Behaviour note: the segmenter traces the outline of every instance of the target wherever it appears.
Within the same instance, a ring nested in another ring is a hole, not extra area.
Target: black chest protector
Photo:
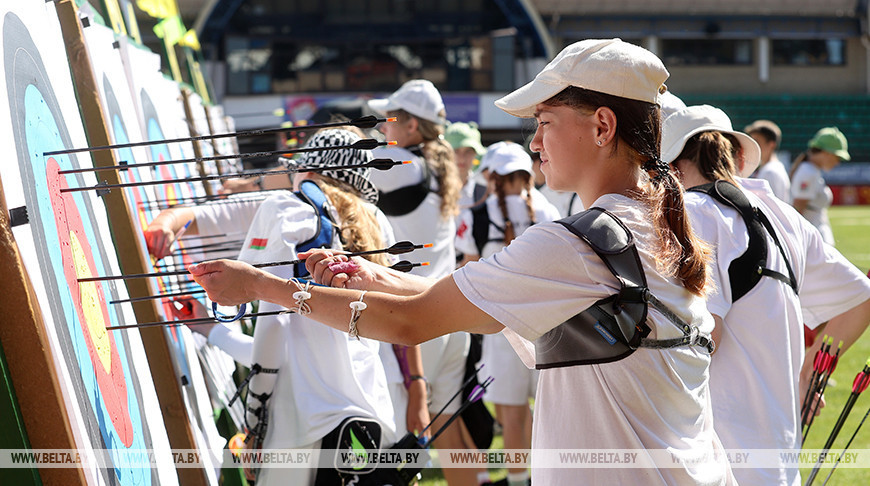
[[[504,243],[504,237],[494,238],[489,238],[489,230],[491,226],[497,229],[503,236],[505,232],[505,227],[498,225],[491,220],[489,216],[487,201],[485,201],[481,204],[471,208],[472,218],[472,236],[475,242],[475,245],[478,250],[478,255],[482,256],[485,245],[490,242],[495,242]]]
[[[377,206],[386,216],[402,216],[410,213],[419,207],[431,191],[432,174],[427,161],[423,159],[421,165],[421,169],[423,172],[423,179],[418,183],[402,187],[389,192],[379,191],[379,195]],[[419,157],[423,157],[422,151],[420,147],[415,147],[407,149],[413,154]]]
[[[590,246],[620,283],[619,292],[601,300],[567,321],[552,329],[535,341],[537,369],[544,369],[618,361],[630,355],[638,348],[650,348],[661,349],[682,346],[698,346],[711,354],[715,346],[710,337],[701,335],[696,327],[687,323],[674,313],[650,292],[632,234],[628,228],[614,215],[603,209],[595,207],[557,221]],[[653,306],[682,332],[682,337],[667,339],[649,339],[650,328],[646,321],[649,304]]]
[[[688,190],[706,194],[723,204],[736,209],[745,223],[749,239],[748,248],[741,256],[731,262],[728,270],[731,289],[731,301],[735,302],[752,290],[764,276],[776,279],[790,286],[797,295],[797,283],[787,256],[771,224],[765,214],[751,204],[741,190],[731,183],[723,180],[717,181],[694,187]],[[767,268],[769,250],[766,235],[770,235],[782,255],[789,276]]]

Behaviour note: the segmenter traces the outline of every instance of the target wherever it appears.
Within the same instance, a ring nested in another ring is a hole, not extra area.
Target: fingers
[[[232,286],[232,278],[228,276],[226,270],[229,268],[227,260],[214,260],[188,266],[187,270],[198,284],[202,286],[211,300],[221,305],[236,305],[231,296],[227,294],[228,287]]]
[[[186,268],[195,279],[198,276],[204,276],[213,273],[219,272],[226,268],[226,260],[213,260],[190,265]]]
[[[815,416],[819,416],[820,415],[822,410],[826,405],[826,403],[824,395],[816,393],[816,399],[818,402],[817,407],[815,411]]]
[[[144,233],[146,244],[150,254],[159,259],[163,258],[170,252],[167,244],[175,234],[171,231],[163,227],[154,228],[150,227]]]
[[[328,266],[336,262],[347,261],[346,255],[337,255],[330,251],[324,251],[322,250],[316,253],[312,253],[306,257],[306,267],[314,279],[316,283],[332,286],[332,280],[335,274]]]

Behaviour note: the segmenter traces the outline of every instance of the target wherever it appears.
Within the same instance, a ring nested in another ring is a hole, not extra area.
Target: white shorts
[[[482,357],[481,362],[485,365],[478,374],[481,381],[487,376],[491,376],[495,379],[488,387],[483,399],[495,404],[504,405],[527,405],[529,398],[534,398],[538,377],[538,370],[527,368],[516,353],[503,333],[484,335]]]

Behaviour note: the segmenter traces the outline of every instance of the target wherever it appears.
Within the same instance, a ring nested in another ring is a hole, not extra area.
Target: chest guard
[[[505,228],[496,224],[490,219],[489,215],[487,202],[485,201],[481,204],[471,208],[472,216],[472,236],[475,242],[475,245],[478,250],[478,255],[482,256],[485,245],[490,242],[496,242],[503,243],[505,238],[489,238],[489,232],[490,226],[494,227],[503,235],[505,232]]]
[[[619,292],[596,302],[590,307],[551,330],[535,341],[537,369],[543,369],[612,362],[624,359],[640,347],[662,349],[683,346],[699,346],[706,352],[712,353],[715,346],[710,337],[700,335],[697,327],[689,325],[649,292],[641,262],[630,230],[614,215],[601,208],[593,208],[557,221],[589,245],[620,283]],[[683,333],[682,337],[670,339],[648,339],[651,329],[646,322],[649,304],[653,306]]]
[[[310,239],[300,243],[297,246],[297,252],[301,252],[316,248],[328,248],[332,246],[334,235],[334,229],[336,225],[329,211],[329,202],[323,192],[315,182],[307,180],[300,183],[300,190],[295,193],[298,198],[312,206],[317,214],[317,226],[315,235]],[[306,268],[304,261],[294,266],[294,276],[299,277],[307,276],[309,273]]]
[[[423,173],[423,179],[418,183],[403,187],[387,192],[379,191],[379,195],[377,206],[386,216],[402,216],[411,213],[419,207],[431,191],[432,174],[427,161],[423,160],[421,166]],[[422,158],[422,152],[419,147],[415,147],[408,150],[413,154]]]
[[[764,276],[776,279],[788,285],[797,293],[797,283],[787,256],[771,224],[763,212],[753,206],[740,189],[731,183],[723,180],[717,181],[694,187],[688,190],[706,194],[721,203],[737,210],[746,226],[749,241],[747,250],[739,257],[731,262],[728,270],[731,289],[731,301],[735,302],[752,290]],[[767,267],[769,251],[766,235],[771,236],[783,257],[788,272],[788,276]]]

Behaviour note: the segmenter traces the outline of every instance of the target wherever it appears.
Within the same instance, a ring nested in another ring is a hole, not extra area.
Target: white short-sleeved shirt
[[[791,182],[784,164],[773,154],[770,160],[761,166],[754,177],[755,178],[767,180],[773,194],[784,202],[791,203]]]
[[[233,355],[243,359],[247,353],[249,363],[256,363],[265,368],[279,368],[278,374],[258,374],[250,381],[250,390],[255,393],[273,393],[269,401],[270,421],[264,444],[265,448],[290,448],[306,446],[319,440],[338,425],[344,418],[357,415],[374,418],[382,424],[384,443],[396,440],[392,405],[390,400],[384,368],[379,355],[380,343],[367,339],[356,339],[298,314],[261,317],[258,321],[252,341],[242,338],[235,340]],[[278,192],[264,201],[252,219],[239,259],[251,264],[296,259],[296,242],[306,241],[315,235],[316,228],[315,209],[289,192]],[[292,277],[292,268],[287,266],[264,268],[284,278]],[[211,342],[228,342],[227,332],[216,327]],[[262,302],[259,313],[283,309],[275,304]],[[336,232],[333,247],[340,248]],[[389,229],[384,229],[384,238],[389,239]],[[373,212],[380,213],[374,206],[367,205]],[[382,214],[377,220],[386,225]]]
[[[696,348],[684,347],[666,350],[641,349],[622,360],[611,363],[541,370],[536,397],[533,442],[534,449],[668,449],[675,457],[686,458],[699,452],[713,454],[722,447],[713,429],[708,382],[710,357]],[[618,291],[618,282],[588,245],[557,223],[541,223],[530,228],[498,254],[469,264],[454,273],[455,282],[467,299],[506,326],[504,332],[527,365],[534,365],[534,340],[597,301]],[[647,211],[643,203],[611,193],[598,199],[593,206],[605,208],[619,217],[633,233],[652,293],[688,322],[707,335],[714,327],[703,298],[690,294],[672,278],[667,278],[654,271],[656,265],[652,252],[657,246],[649,227]],[[600,468],[562,469],[536,469],[533,455],[532,482],[538,484],[667,484],[671,485],[726,484],[731,476],[729,466],[642,469]],[[678,338],[682,333],[652,307],[648,321],[653,329],[650,338]]]
[[[812,328],[867,300],[870,296],[870,280],[856,267],[847,260],[838,250],[823,242],[819,236],[812,235],[806,237],[810,243],[806,248],[791,249],[792,253],[805,253],[805,278],[799,282],[800,287],[799,292],[801,303],[803,322]],[[743,178],[740,185],[766,203],[778,221],[788,221],[789,226],[805,233],[814,233],[813,228],[792,206],[781,202],[778,198],[771,198],[769,189],[763,181]]]
[[[452,216],[441,218],[441,199],[437,192],[430,192],[419,206],[412,212],[399,216],[388,216],[397,241],[408,240],[416,244],[433,244],[432,247],[414,251],[407,259],[414,262],[429,262],[428,266],[414,268],[411,273],[436,278],[440,278],[450,273],[455,267],[456,258],[453,240],[456,230],[455,221]],[[412,164],[398,166],[386,171],[373,171],[369,179],[380,191],[387,192],[420,183],[424,176],[422,165],[426,162],[406,149],[391,146],[375,148],[372,153],[375,158],[387,158],[395,160],[411,160]],[[437,177],[432,173],[432,190],[437,191]]]
[[[544,184],[537,190],[549,201],[557,208],[561,218],[563,218],[584,210],[582,201],[576,193],[563,191],[557,191]]]
[[[498,204],[498,196],[492,195],[486,199],[488,217],[491,222],[489,229],[489,241],[484,245],[482,257],[487,257],[504,247],[503,239],[505,235],[497,228],[504,228],[505,220]],[[455,244],[457,250],[467,255],[479,255],[479,251],[473,236],[473,215],[471,209],[464,209],[460,213]],[[507,195],[505,199],[506,208],[514,227],[515,235],[519,235],[531,226],[527,205],[522,195]],[[537,191],[531,193],[531,201],[536,223],[558,220],[560,216],[556,208]]]
[[[197,226],[199,236],[216,235],[224,235],[216,238],[210,238],[207,242],[211,249],[207,257],[203,255],[202,258],[214,259],[219,258],[237,258],[237,253],[238,241],[246,232],[260,204],[270,194],[265,192],[233,194],[226,199],[211,202],[191,207]],[[188,248],[200,246],[207,241],[192,237],[186,237],[185,244]],[[226,242],[226,248],[222,250],[216,250],[222,246],[220,242]],[[197,250],[193,250],[194,258]]]
[[[787,284],[764,276],[755,287],[736,302],[732,303],[729,264],[748,249],[748,239],[745,224],[733,208],[720,204],[702,193],[688,192],[685,199],[693,228],[699,236],[710,243],[716,252],[712,275],[717,289],[708,297],[708,309],[724,321],[723,331],[710,367],[710,386],[716,431],[726,449],[800,449],[799,374],[804,355],[803,327],[805,322],[810,328],[870,298],[870,281],[833,248],[823,243],[817,230],[788,204],[776,197],[763,179],[741,179],[743,191],[753,206],[761,209],[774,227],[796,277],[800,298]],[[733,472],[739,484],[769,484],[792,485],[800,484],[799,470],[783,465],[778,468],[757,469],[737,468]],[[783,256],[769,236],[767,268],[788,276]],[[837,282],[837,292],[830,292],[833,282]]]
[[[820,232],[827,243],[834,245],[834,239],[827,212],[833,201],[833,195],[831,189],[825,182],[822,171],[811,162],[805,161],[799,165],[794,174],[791,183],[791,191],[792,201],[799,199],[807,200],[808,204],[803,213],[804,217],[812,223]]]

